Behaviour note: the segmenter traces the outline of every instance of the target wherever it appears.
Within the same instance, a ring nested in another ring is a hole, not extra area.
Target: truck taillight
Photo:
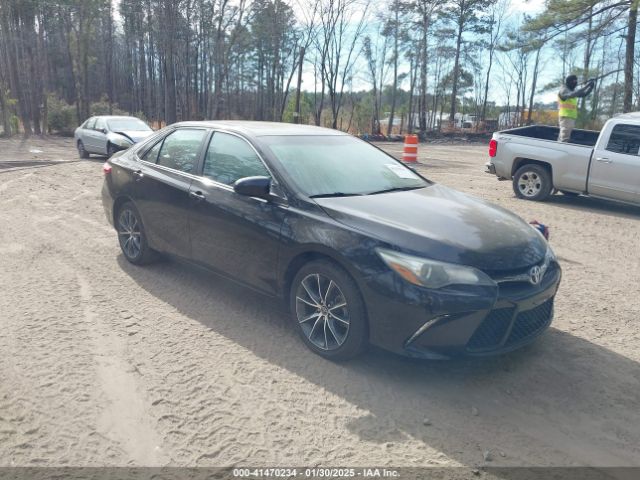
[[[111,165],[107,162],[105,162],[102,167],[103,173],[104,174],[106,175],[111,173],[112,169]]]
[[[497,140],[493,139],[491,139],[489,143],[489,156],[492,158],[496,156],[498,144]]]

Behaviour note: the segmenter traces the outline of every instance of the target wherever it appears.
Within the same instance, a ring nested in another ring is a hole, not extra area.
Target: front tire
[[[80,158],[85,159],[86,159],[90,158],[90,154],[86,150],[82,141],[80,139],[77,143],[77,147]]]
[[[126,202],[119,208],[116,219],[116,227],[120,246],[123,254],[130,263],[137,265],[147,264],[153,262],[157,257],[157,253],[149,247],[145,231],[139,213],[132,202]]]
[[[549,171],[541,165],[533,164],[528,164],[519,168],[516,172],[513,179],[513,190],[517,197],[522,199],[536,201],[544,201],[550,196],[553,189],[552,177]]]
[[[337,361],[350,359],[363,352],[367,345],[367,325],[366,310],[359,290],[355,282],[348,273],[336,265],[326,260],[310,261],[300,269],[293,279],[290,290],[290,308],[294,325],[303,341],[313,352],[325,358]]]
[[[107,155],[109,158],[119,151],[119,149],[114,145],[110,143],[108,143],[107,146]]]

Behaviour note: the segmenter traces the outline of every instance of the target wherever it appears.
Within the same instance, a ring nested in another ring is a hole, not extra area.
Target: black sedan
[[[527,344],[544,331],[552,321],[554,299],[561,277],[560,266],[546,240],[526,222],[506,210],[432,182],[370,144],[338,131],[315,127],[273,123],[220,121],[179,123],[163,129],[140,144],[111,158],[104,166],[103,202],[108,220],[115,226],[124,257],[133,264],[145,264],[161,254],[181,257],[269,295],[281,297],[289,304],[293,324],[310,350],[330,359],[346,359],[359,353],[370,343],[401,354],[425,358],[445,358],[460,354],[479,355],[506,352]]]

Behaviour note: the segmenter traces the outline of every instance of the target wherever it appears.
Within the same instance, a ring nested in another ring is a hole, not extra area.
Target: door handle
[[[189,193],[189,197],[199,202],[205,199],[206,198],[204,194],[200,191],[190,191]]]
[[[144,175],[141,170],[137,170],[132,173],[134,177],[136,182],[138,182],[142,180],[144,176]]]
[[[603,163],[607,163],[608,164],[612,163],[612,160],[607,157],[596,157],[596,161]]]

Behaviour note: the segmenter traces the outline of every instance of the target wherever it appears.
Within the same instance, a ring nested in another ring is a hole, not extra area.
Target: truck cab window
[[[606,150],[616,153],[638,156],[640,148],[640,126],[619,124],[613,127],[606,149]]]

